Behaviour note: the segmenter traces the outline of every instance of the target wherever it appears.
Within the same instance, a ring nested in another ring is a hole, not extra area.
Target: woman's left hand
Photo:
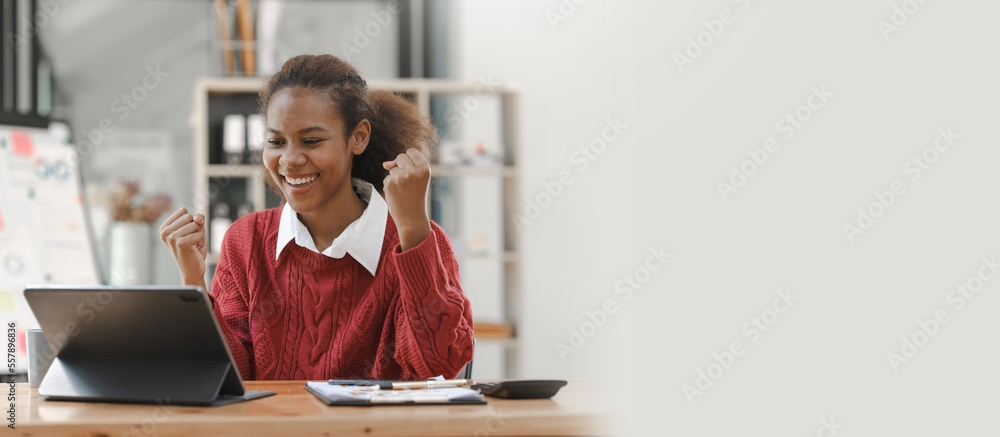
[[[383,182],[383,189],[387,206],[399,232],[401,249],[405,251],[418,245],[430,234],[431,230],[429,220],[426,213],[426,205],[425,201],[431,173],[429,164],[420,151],[410,148],[406,153],[398,155],[393,161],[384,162],[382,166],[390,172]]]

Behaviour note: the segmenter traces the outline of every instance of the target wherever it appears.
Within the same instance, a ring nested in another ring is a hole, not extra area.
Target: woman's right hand
[[[173,213],[160,227],[160,233],[161,239],[170,250],[185,285],[196,285],[204,287],[204,279],[206,272],[206,259],[208,248],[208,244],[206,235],[205,218],[203,214],[192,215],[183,207]]]

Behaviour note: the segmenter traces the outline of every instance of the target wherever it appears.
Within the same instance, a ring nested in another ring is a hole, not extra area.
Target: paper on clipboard
[[[336,402],[341,401],[370,402],[374,404],[397,403],[445,403],[453,401],[483,401],[483,396],[478,391],[466,388],[411,389],[407,390],[382,390],[377,386],[354,386],[332,385],[325,381],[319,382],[310,381],[306,383],[309,388]]]

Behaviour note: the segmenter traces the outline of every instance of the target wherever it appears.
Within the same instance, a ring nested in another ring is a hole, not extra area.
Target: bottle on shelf
[[[225,163],[229,165],[241,165],[244,161],[244,154],[246,150],[246,116],[239,114],[229,114],[224,118],[223,127],[223,148]]]
[[[251,114],[247,116],[247,157],[244,161],[253,164],[261,164],[262,158],[262,153],[265,143],[265,123],[262,114]]]
[[[229,216],[230,208],[227,203],[217,203],[213,210],[212,218],[210,222],[210,230],[209,234],[210,242],[210,252],[215,253],[220,253],[224,236],[226,232],[233,223]]]

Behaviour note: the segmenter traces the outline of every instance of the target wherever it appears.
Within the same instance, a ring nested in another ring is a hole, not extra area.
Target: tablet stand
[[[224,395],[243,396],[235,370],[228,361],[163,359],[159,360],[125,358],[56,357],[38,389],[39,394],[54,400],[73,400],[162,404],[175,405],[211,405]]]

